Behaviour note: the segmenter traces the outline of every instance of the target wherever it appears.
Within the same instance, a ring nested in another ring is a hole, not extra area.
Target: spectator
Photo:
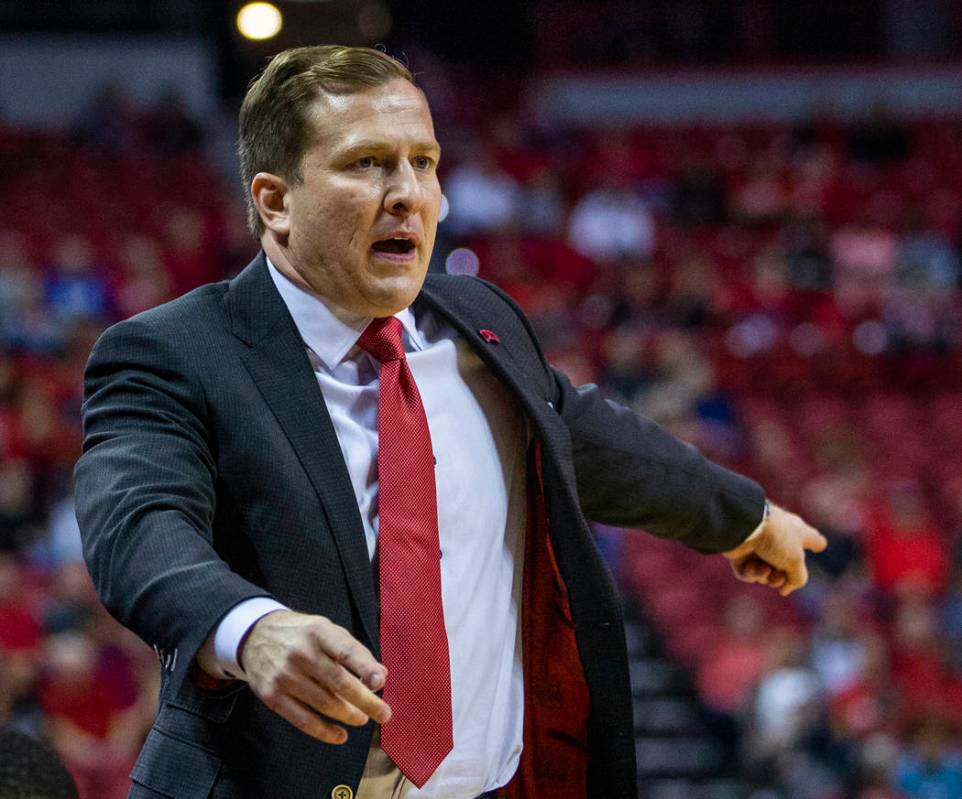
[[[895,272],[896,285],[900,288],[918,287],[935,296],[944,295],[959,286],[960,271],[959,256],[942,234],[930,225],[922,209],[914,209],[907,216],[904,235],[896,257]]]
[[[634,405],[639,412],[664,424],[687,418],[696,410],[700,401],[705,398],[713,384],[711,365],[698,349],[691,336],[676,330],[667,330],[653,339],[650,366],[651,378],[644,390],[636,399]]]
[[[650,382],[654,378],[645,356],[646,338],[642,332],[628,325],[615,327],[606,335],[602,344],[603,362],[602,382],[606,389],[612,396],[620,398],[624,402],[632,402]]]
[[[805,641],[797,632],[783,627],[770,637],[769,666],[760,679],[754,701],[752,753],[755,758],[762,760],[791,750],[807,735],[818,718],[821,687],[816,674],[804,663]]]
[[[123,89],[117,84],[109,84],[102,87],[99,91],[80,113],[75,124],[76,135],[79,142],[99,154],[111,159],[130,152],[136,145],[136,125],[135,114]]]
[[[716,294],[719,290],[714,264],[706,257],[692,254],[674,266],[671,284],[665,303],[667,316],[672,322],[685,328],[703,329],[719,321],[716,306]]]
[[[148,302],[159,296],[161,291],[172,291],[179,294],[203,282],[214,281],[222,277],[219,270],[221,263],[219,250],[220,240],[215,236],[211,220],[207,219],[198,208],[180,205],[166,208],[162,222],[162,240],[166,258],[166,269],[170,278],[170,284],[156,287],[156,293]],[[141,259],[130,268],[149,271],[154,267],[150,262],[151,254],[134,252],[135,259]]]
[[[691,226],[723,224],[727,217],[727,197],[725,185],[712,161],[707,159],[692,159],[686,165],[674,184],[672,194],[672,211],[675,221]]]
[[[731,206],[731,216],[743,224],[760,225],[778,222],[787,211],[789,198],[785,183],[781,175],[778,159],[772,151],[758,157],[752,165],[748,180],[732,193],[730,200]]]
[[[161,95],[153,109],[148,112],[143,122],[147,143],[161,155],[174,156],[196,152],[203,144],[203,130],[197,121],[190,115],[184,97],[175,87],[168,87]]]
[[[893,232],[871,220],[867,214],[862,214],[857,220],[836,230],[830,237],[829,250],[836,267],[834,290],[837,304],[849,318],[879,310],[891,282],[898,250],[898,238]]]
[[[30,560],[32,564],[47,571],[52,571],[67,563],[82,561],[82,545],[78,525],[76,520],[74,503],[72,494],[57,501],[50,510],[48,527],[37,539],[30,551]]]
[[[25,243],[20,235],[12,230],[0,230],[0,341],[9,341],[15,337],[32,303],[36,288],[36,281],[33,264],[27,259]]]
[[[25,588],[20,569],[12,556],[8,554],[0,554],[0,646],[6,654],[8,666],[20,672],[23,665],[29,666],[39,653],[42,642],[42,630],[36,609],[31,607],[25,595]]]
[[[900,711],[899,692],[893,682],[889,662],[889,654],[883,638],[875,638],[867,641],[863,647],[857,670],[847,682],[830,700],[829,708],[835,734],[845,741],[867,742],[878,736],[886,736],[894,732],[892,721]]]
[[[44,517],[40,501],[40,495],[35,485],[34,476],[28,462],[22,459],[9,458],[0,462],[0,553],[15,553],[23,550],[39,536]]]
[[[51,573],[43,609],[43,622],[45,631],[49,634],[67,631],[82,631],[89,620],[102,611],[89,575],[83,562],[79,560],[68,560]]]
[[[899,601],[892,627],[892,672],[906,706],[915,714],[922,713],[946,714],[962,719],[962,706],[959,701],[960,681],[952,674],[946,651],[937,634],[937,625],[934,609],[924,595],[908,594]]]
[[[882,505],[870,515],[866,529],[867,553],[875,585],[886,592],[915,589],[930,593],[940,592],[946,585],[949,566],[949,552],[944,540],[929,514],[920,485],[912,480],[893,484],[884,495]]]
[[[784,229],[783,237],[785,245],[789,279],[794,288],[801,291],[825,291],[830,289],[834,280],[834,263],[827,250],[828,245],[824,221],[817,215],[795,217]]]
[[[953,567],[951,585],[939,605],[938,612],[939,635],[944,640],[956,674],[962,678],[962,567],[956,562]]]
[[[896,346],[916,348],[948,347],[952,339],[954,319],[953,306],[953,294],[960,277],[958,255],[941,234],[927,224],[923,212],[915,211],[908,217],[906,235],[901,244],[896,259],[893,286],[887,297],[884,314],[890,337]]]
[[[600,262],[615,262],[625,259],[648,259],[653,253],[656,241],[654,220],[648,208],[632,189],[621,180],[610,176],[600,187],[587,193],[577,202],[572,210],[568,228],[568,239],[579,252]]]
[[[900,758],[895,775],[895,784],[910,799],[951,799],[962,795],[962,763],[957,752],[953,751],[949,744],[948,733],[943,722],[934,716],[921,722],[912,737],[912,748]]]
[[[149,236],[135,235],[128,238],[124,244],[122,253],[120,277],[115,292],[117,311],[120,318],[126,318],[166,301],[172,297],[172,290],[170,276],[165,266],[161,250],[157,242]]]
[[[546,166],[535,171],[524,186],[519,210],[521,227],[526,233],[550,236],[557,234],[563,227],[565,207],[561,184],[557,174]]]
[[[27,459],[43,469],[70,468],[78,455],[80,443],[77,424],[70,425],[61,416],[51,394],[52,390],[38,379],[25,380],[18,394],[12,418],[13,424],[10,439],[10,451],[13,455]]]
[[[517,225],[522,196],[519,183],[498,167],[493,156],[483,143],[479,143],[477,154],[455,168],[442,183],[450,206],[450,212],[445,224],[450,235],[463,236],[508,230]]]
[[[98,655],[94,642],[77,632],[63,632],[50,637],[46,645],[45,676],[40,691],[41,703],[47,719],[53,744],[76,779],[82,795],[102,799],[123,799],[129,787],[128,773],[134,761],[140,739],[130,735],[124,721],[125,706],[97,670]]]
[[[0,799],[77,799],[78,795],[76,785],[53,751],[43,743],[21,733],[10,730],[0,730]]]
[[[811,661],[820,681],[830,700],[850,689],[857,681],[864,668],[868,655],[867,633],[858,624],[856,602],[844,590],[830,591],[822,605],[822,615],[811,636]]]
[[[67,235],[58,242],[49,274],[44,283],[44,301],[46,309],[55,320],[68,322],[79,317],[91,317],[105,321],[111,319],[113,315],[103,268],[96,263],[90,242],[80,235]]]
[[[739,595],[730,600],[725,609],[723,620],[724,626],[717,641],[703,653],[698,662],[697,681],[700,695],[713,712],[732,718],[732,728],[735,718],[747,711],[756,683],[765,663],[766,657],[765,637],[763,633],[764,616],[757,602],[747,595]]]

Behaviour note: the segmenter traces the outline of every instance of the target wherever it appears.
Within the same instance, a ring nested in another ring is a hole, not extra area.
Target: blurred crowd
[[[868,118],[844,124],[825,116],[797,126],[546,132],[523,129],[516,120],[499,119],[485,139],[472,140],[443,183],[451,208],[444,235],[478,257],[452,259],[448,266],[474,268],[516,296],[533,320],[550,358],[580,382],[598,382],[613,397],[656,419],[709,454],[758,478],[774,500],[796,509],[829,536],[830,549],[813,563],[811,586],[788,603],[735,583],[724,563],[635,536],[627,537],[615,566],[628,587],[644,596],[676,657],[691,669],[702,699],[759,799],[915,799],[962,796],[962,546],[962,439],[960,245],[962,230],[962,123],[951,118],[904,122],[877,108]]]
[[[830,536],[830,549],[812,565],[812,585],[785,603],[734,583],[723,564],[641,536],[626,536],[617,568],[625,586],[646,598],[678,660],[690,667],[706,706],[731,733],[733,761],[757,786],[757,799],[921,799],[962,796],[962,562],[957,534],[962,518],[962,340],[959,248],[962,220],[962,121],[949,119],[898,121],[880,108],[865,120],[843,124],[825,114],[792,128],[770,126],[543,130],[519,113],[459,113],[455,88],[427,73],[445,153],[441,179],[447,202],[432,268],[479,275],[506,288],[530,315],[550,358],[577,382],[599,382],[609,396],[653,417],[709,454],[762,480],[772,499],[798,510]],[[125,796],[127,772],[154,714],[159,673],[154,655],[101,610],[85,572],[71,494],[71,470],[79,450],[82,367],[104,326],[242,268],[257,249],[245,228],[241,190],[221,146],[172,93],[147,110],[135,110],[109,88],[92,101],[69,137],[0,128],[0,187],[7,206],[0,228],[0,723],[50,738],[90,799]]]

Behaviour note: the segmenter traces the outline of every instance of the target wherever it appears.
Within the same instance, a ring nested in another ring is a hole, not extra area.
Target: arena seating
[[[811,586],[790,599],[734,581],[723,559],[701,557],[671,542],[607,529],[613,568],[625,591],[636,705],[639,763],[647,799],[719,799],[790,795],[792,785],[824,786],[811,799],[896,797],[918,767],[914,745],[925,740],[940,768],[950,769],[962,719],[962,585],[958,540],[962,509],[962,310],[958,246],[962,225],[962,131],[954,119],[892,124],[873,139],[826,119],[806,126],[568,131],[545,142],[511,120],[513,136],[480,127],[445,166],[442,184],[486,185],[510,211],[498,217],[452,211],[439,234],[438,265],[456,246],[473,250],[481,275],[509,289],[529,313],[551,357],[577,380],[600,382],[610,395],[657,419],[710,454],[762,480],[773,499],[801,512],[827,533],[831,549],[813,562]],[[125,796],[126,771],[150,722],[157,682],[152,654],[103,615],[84,578],[70,496],[70,471],[79,447],[80,378],[88,350],[102,327],[200,284],[233,274],[253,254],[233,176],[217,173],[223,159],[200,140],[172,152],[151,139],[142,120],[130,119],[113,139],[0,130],[0,190],[8,205],[0,248],[0,722],[50,735],[90,799]],[[654,230],[650,251],[591,250],[567,224],[580,207],[593,225],[608,224],[604,192],[626,192],[638,202],[633,223]]]

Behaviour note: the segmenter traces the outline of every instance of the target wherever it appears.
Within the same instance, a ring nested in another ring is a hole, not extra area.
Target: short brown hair
[[[387,83],[398,78],[414,83],[413,76],[404,64],[383,52],[372,48],[330,45],[290,48],[274,56],[260,75],[251,84],[240,109],[238,152],[248,211],[248,224],[253,234],[259,237],[265,230],[250,193],[251,182],[258,172],[267,171],[292,182],[299,182],[301,161],[313,138],[314,129],[308,112],[319,91],[335,94],[351,93]]]

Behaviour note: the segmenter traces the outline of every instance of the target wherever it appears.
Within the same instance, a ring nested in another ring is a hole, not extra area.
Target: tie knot
[[[393,317],[376,318],[367,327],[358,340],[358,345],[381,363],[405,359],[405,355],[402,343],[402,324],[398,319]]]

